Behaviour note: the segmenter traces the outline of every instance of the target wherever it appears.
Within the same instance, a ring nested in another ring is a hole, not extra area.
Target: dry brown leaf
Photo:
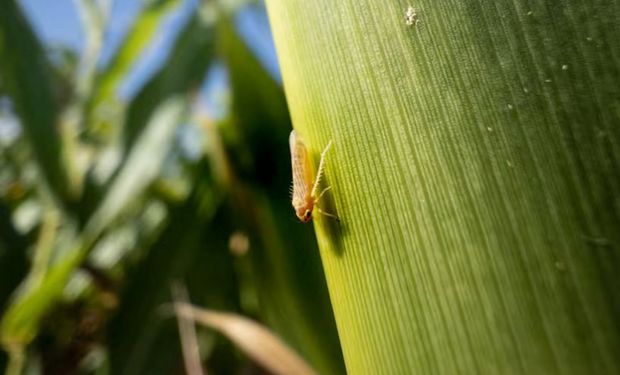
[[[263,326],[249,319],[233,313],[216,312],[212,310],[200,309],[186,303],[175,303],[175,310],[178,315],[195,321],[219,332],[235,343],[240,350],[266,369],[276,375],[318,375],[315,370],[273,333]]]

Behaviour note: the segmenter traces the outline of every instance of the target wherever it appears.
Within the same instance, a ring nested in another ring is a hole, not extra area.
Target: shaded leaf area
[[[318,218],[315,225],[348,371],[355,374],[398,373],[513,373],[613,374],[620,371],[619,277],[620,215],[619,196],[620,86],[618,8],[612,3],[540,2],[420,1],[413,6],[418,22],[409,26],[405,21],[407,2],[339,1],[292,2],[268,0],[268,6],[293,123],[316,156],[330,139],[334,141],[326,165],[326,177],[333,190],[333,203],[342,221],[339,227]]]
[[[287,144],[291,125],[286,102],[282,89],[265,70],[237,34],[233,27],[232,20],[222,20],[218,26],[218,45],[229,72],[233,100],[232,104],[233,108],[232,117],[236,124],[237,137],[241,138],[240,142],[244,148],[240,151],[236,150],[233,156],[238,158],[248,154],[252,155],[251,161],[241,159],[235,163],[240,165],[239,172],[243,178],[256,183],[268,192],[290,184],[290,164],[283,161],[290,158],[288,147],[281,147]],[[289,198],[280,196],[282,200]],[[279,195],[275,190],[273,195]]]
[[[26,246],[26,239],[16,231],[11,220],[10,210],[0,202],[0,231],[2,234],[0,241],[0,312],[4,312],[6,304],[11,294],[26,274],[28,267],[28,262],[25,256]]]
[[[292,211],[288,189],[291,180],[290,157],[288,150],[288,137],[291,127],[286,102],[282,90],[251,53],[232,27],[229,21],[219,23],[219,47],[223,54],[230,75],[234,114],[231,132],[236,134],[236,140],[232,142],[231,162],[235,169],[237,180],[232,180],[234,211],[242,213],[238,218],[251,232],[256,240],[256,248],[250,255],[258,290],[261,310],[270,326],[274,327],[290,343],[310,360],[320,373],[344,373],[340,348],[321,266],[311,228],[295,221]],[[242,158],[249,150],[252,156],[247,159]],[[239,148],[246,152],[234,152]]]
[[[51,70],[42,48],[15,1],[1,1],[0,6],[0,73],[3,87],[12,98],[16,111],[22,120],[23,128],[26,133],[35,157],[38,162],[40,171],[45,177],[45,183],[61,198],[65,198],[68,192],[66,171],[63,162],[60,127],[57,121],[58,109],[51,85],[49,74]]]

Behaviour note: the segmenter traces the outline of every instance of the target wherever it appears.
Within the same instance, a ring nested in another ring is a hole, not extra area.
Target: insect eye
[[[310,210],[306,210],[306,212],[304,213],[304,217],[307,221],[309,219],[311,215],[311,211]]]

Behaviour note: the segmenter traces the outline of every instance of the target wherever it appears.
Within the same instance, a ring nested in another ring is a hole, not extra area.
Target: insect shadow
[[[321,210],[334,214],[339,218],[337,219],[323,215],[321,215],[321,219],[319,224],[326,234],[331,245],[331,247],[339,257],[344,255],[344,249],[342,241],[343,236],[348,231],[346,221],[341,217],[337,211],[333,195],[335,193],[332,188],[328,193],[324,195],[319,203]],[[327,186],[331,186],[328,179],[325,175],[322,181],[322,185]]]

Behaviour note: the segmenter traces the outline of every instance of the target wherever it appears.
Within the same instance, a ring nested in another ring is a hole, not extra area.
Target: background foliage
[[[3,138],[0,153],[0,337],[4,351],[0,356],[0,369],[17,373],[23,368],[53,374],[84,372],[124,374],[171,374],[184,369],[177,326],[166,306],[172,299],[169,288],[174,280],[186,285],[192,303],[216,310],[239,313],[265,323],[321,373],[342,373],[344,368],[320,262],[311,228],[294,222],[287,193],[290,179],[287,137],[291,127],[282,88],[249,49],[235,27],[239,15],[261,17],[262,5],[227,2],[196,2],[161,67],[129,98],[119,95],[119,90],[167,18],[184,3],[176,0],[146,1],[120,46],[106,64],[101,63],[101,52],[109,22],[109,1],[76,0],[87,42],[81,56],[41,44],[17,1],[0,1],[0,120],[11,133]],[[219,335],[201,330],[198,337],[204,367],[215,373],[260,373],[259,368]],[[229,91],[218,92],[219,117],[206,109],[201,84],[223,67],[228,73]]]

